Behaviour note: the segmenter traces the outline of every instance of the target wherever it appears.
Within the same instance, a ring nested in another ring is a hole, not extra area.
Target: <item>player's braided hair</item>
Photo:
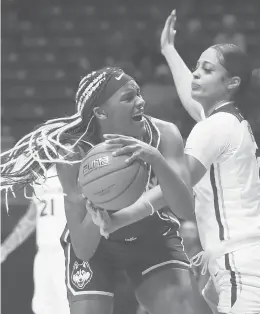
[[[59,163],[68,163],[70,164],[79,162],[82,160],[72,161],[65,158],[87,133],[90,139],[95,134],[95,124],[93,112],[93,107],[98,105],[99,96],[111,78],[116,73],[122,73],[121,69],[110,67],[91,72],[80,81],[76,96],[77,111],[73,116],[58,118],[49,120],[37,127],[36,129],[19,140],[13,148],[1,154],[1,190],[12,191],[15,186],[25,187],[28,185],[32,185],[37,181],[41,181],[46,179],[46,171],[53,165]],[[69,147],[64,139],[64,135],[77,135],[76,139]],[[68,154],[61,154],[61,148],[68,152]]]

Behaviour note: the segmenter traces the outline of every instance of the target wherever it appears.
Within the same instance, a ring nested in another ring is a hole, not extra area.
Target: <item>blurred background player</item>
[[[1,246],[1,262],[4,262],[13,251],[18,247],[36,230],[36,234],[37,252],[34,261],[34,293],[32,303],[32,309],[35,314],[55,314],[59,313],[70,314],[69,305],[67,299],[65,281],[65,259],[63,250],[60,243],[60,238],[65,226],[66,222],[64,206],[64,198],[62,188],[58,178],[55,167],[48,171],[48,178],[43,187],[39,187],[35,189],[35,194],[27,211],[14,228],[10,235],[4,241]]]

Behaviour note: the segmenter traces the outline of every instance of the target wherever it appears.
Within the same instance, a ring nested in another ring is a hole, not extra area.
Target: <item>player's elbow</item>
[[[94,226],[89,226],[89,228],[83,227],[85,228],[81,228],[80,225],[77,230],[70,230],[70,234],[72,246],[75,254],[78,258],[84,261],[88,261],[92,258],[96,251],[99,245],[101,239],[101,235],[100,234],[99,229],[97,226],[93,225]]]
[[[90,248],[85,245],[79,244],[81,243],[76,243],[72,241],[72,244],[74,252],[77,258],[84,261],[89,261],[93,256],[95,252],[96,251],[92,249],[94,248]]]
[[[183,200],[181,206],[181,213],[180,218],[182,218],[186,220],[194,220],[194,202],[192,194],[188,192],[186,197]]]
[[[172,201],[168,201],[168,204],[173,213],[177,214],[177,216],[183,219],[188,220],[193,220],[194,218],[194,203],[193,196],[191,192],[188,188],[184,187],[183,188],[183,189],[179,191],[175,195],[173,192],[170,200]]]
[[[78,250],[76,251],[75,252],[76,257],[83,261],[87,261],[86,262],[90,260],[94,254],[94,251],[93,254],[88,254],[90,253],[82,250]]]

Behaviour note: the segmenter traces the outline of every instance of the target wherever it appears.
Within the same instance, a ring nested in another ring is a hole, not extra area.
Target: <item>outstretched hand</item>
[[[172,10],[171,14],[167,19],[165,23],[165,25],[161,35],[161,50],[163,53],[163,50],[170,46],[174,46],[174,41],[176,33],[175,27],[176,21],[176,10]]]
[[[130,155],[124,162],[131,164],[134,160],[138,159],[151,165],[152,166],[155,161],[161,156],[160,152],[154,147],[144,142],[133,137],[115,134],[107,134],[103,136],[106,139],[106,143],[112,145],[118,144],[122,147],[117,149],[113,152],[113,156],[126,155]]]

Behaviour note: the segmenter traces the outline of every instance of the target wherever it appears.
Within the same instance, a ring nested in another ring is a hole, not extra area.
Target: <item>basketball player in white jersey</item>
[[[60,237],[65,227],[66,221],[64,209],[64,201],[63,192],[54,167],[48,171],[48,178],[45,183],[43,188],[36,188],[34,197],[26,213],[18,223],[12,232],[3,243],[1,249],[1,263],[36,230],[37,251],[34,262],[34,294],[32,302],[32,309],[35,314],[55,314],[59,313],[66,314],[70,313],[66,294],[65,277],[65,260],[63,250],[60,243]]]
[[[250,126],[236,106],[242,101],[246,101],[244,97],[250,83],[251,71],[247,56],[239,50],[237,46],[226,44],[213,46],[203,52],[198,61],[196,69],[192,74],[188,69],[174,47],[175,23],[176,17],[174,11],[167,21],[162,36],[162,51],[171,69],[177,90],[183,105],[194,119],[198,122],[193,129],[187,140],[185,151],[196,198],[195,211],[201,243],[204,251],[194,259],[197,264],[200,258],[209,269],[211,278],[204,290],[204,296],[215,313],[260,313],[260,188],[259,171],[256,158],[257,146]]]
[[[162,51],[171,69],[177,90],[183,105],[194,119],[198,122],[187,139],[185,151],[186,159],[195,193],[195,212],[203,251],[192,259],[195,265],[203,264],[204,271],[208,268],[211,277],[203,292],[205,298],[214,313],[251,314],[260,312],[260,187],[259,172],[256,156],[257,146],[249,124],[244,118],[236,106],[242,99],[250,83],[251,71],[247,56],[234,45],[215,45],[203,52],[192,75],[174,48],[174,26],[176,17],[174,10],[172,14],[167,20],[161,38]],[[107,235],[115,230],[144,217],[149,214],[149,210],[144,208],[132,206],[121,210],[110,216],[102,212],[95,222],[99,225],[102,234]],[[117,150],[116,155],[133,153],[131,159],[140,158],[148,161],[149,149],[143,148],[136,139],[123,137],[119,135],[107,135],[108,144],[120,144],[124,147]],[[170,182],[170,173],[165,173],[170,186],[174,187]],[[170,207],[174,208],[174,200],[172,200]],[[150,204],[156,203],[150,198]],[[92,213],[95,221],[95,212]]]

